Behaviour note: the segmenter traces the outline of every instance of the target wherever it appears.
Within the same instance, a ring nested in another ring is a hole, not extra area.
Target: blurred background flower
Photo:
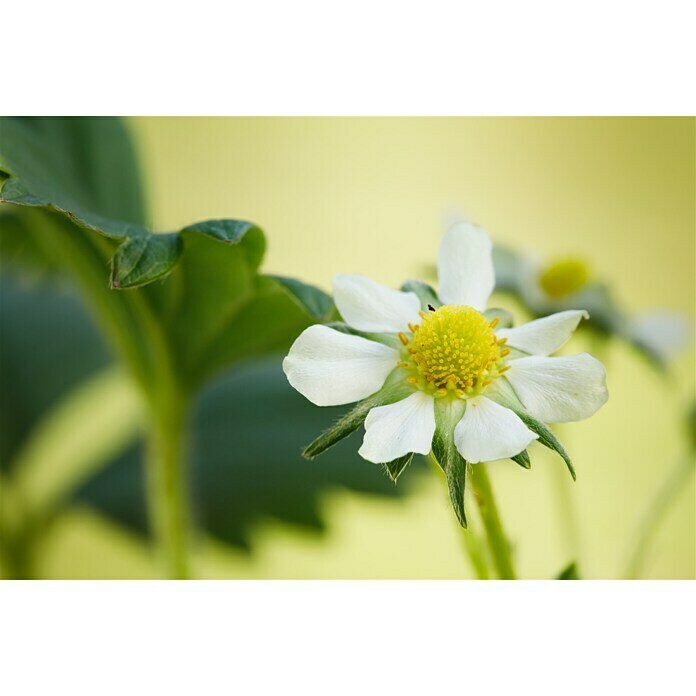
[[[588,279],[601,279],[619,299],[626,317],[668,308],[691,321],[694,315],[695,147],[693,119],[334,118],[137,119],[127,121],[140,159],[150,223],[157,230],[177,229],[196,220],[227,216],[258,221],[269,237],[265,270],[329,287],[331,276],[343,270],[380,278],[394,287],[406,276],[420,277],[422,258],[437,253],[440,213],[464,206],[472,220],[483,222],[501,248],[534,251],[545,260],[545,284],[552,294]],[[199,574],[211,577],[472,577],[444,487],[431,476],[412,475],[396,487],[378,470],[356,460],[354,441],[314,462],[303,462],[299,452],[335,415],[309,406],[284,383],[278,358],[239,365],[209,385],[196,404],[191,448],[200,548]],[[32,573],[44,577],[150,577],[158,571],[142,533],[146,529],[140,461],[142,419],[138,400],[74,290],[64,278],[27,272],[15,250],[0,249],[2,294],[0,305],[0,478],[1,514],[11,521],[20,502],[6,497],[6,478],[22,469],[22,490],[54,510],[35,550]],[[612,399],[596,417],[561,434],[579,473],[575,485],[553,455],[536,446],[533,475],[504,461],[490,469],[521,577],[550,577],[575,560],[583,577],[621,577],[629,561],[644,512],[686,449],[683,406],[693,395],[694,365],[692,347],[675,354],[667,376],[648,369],[626,342],[608,336],[598,355],[606,365]],[[694,478],[673,497],[641,564],[642,577],[690,578],[696,575]],[[521,297],[511,303],[501,295],[490,303],[514,309],[517,324],[535,313]],[[596,351],[592,333],[574,339],[567,352]],[[267,457],[259,458],[257,445],[269,430],[269,419],[276,435]],[[587,276],[580,266],[552,267],[570,254],[586,261]],[[563,516],[571,499],[574,519]]]

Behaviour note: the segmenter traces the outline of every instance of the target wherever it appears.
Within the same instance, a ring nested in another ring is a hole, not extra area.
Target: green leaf
[[[391,500],[401,499],[419,477],[411,477],[395,488],[379,468],[366,463],[357,454],[359,443],[352,438],[332,450],[321,465],[304,460],[300,454],[302,444],[331,423],[341,410],[337,408],[316,408],[290,387],[280,367],[280,355],[235,367],[210,383],[196,402],[192,419],[190,466],[197,523],[217,539],[244,547],[252,546],[256,528],[271,519],[319,530],[323,528],[324,495],[342,488]],[[28,283],[25,276],[3,264],[0,274],[0,449],[0,468],[9,479],[15,476],[21,453],[39,445],[34,436],[53,414],[70,407],[71,396],[96,383],[113,368],[113,360],[78,296],[64,281],[52,276]],[[115,455],[106,461],[87,461],[87,450],[103,450],[107,440],[81,450],[76,461],[64,463],[72,473],[79,464],[84,475],[93,467],[77,490],[67,491],[83,477],[52,479],[62,487],[57,504],[85,503],[141,534],[147,531],[143,469],[143,445],[128,438],[118,447],[112,431]],[[99,396],[110,400],[114,392],[94,391],[93,424],[126,405],[100,402]],[[54,433],[58,441],[66,442],[69,433]],[[42,475],[42,486],[53,485]],[[412,464],[422,471],[421,461]],[[28,470],[21,477],[34,476]],[[44,468],[52,462],[40,461]]]
[[[499,322],[497,328],[511,328],[514,323],[513,315],[507,310],[499,308],[492,308],[485,311],[484,315],[489,322],[497,318]]]
[[[395,484],[398,478],[403,471],[411,462],[414,456],[413,452],[384,464],[386,470],[388,475]]]
[[[70,287],[57,283],[55,279],[45,278],[28,283],[26,277],[4,264],[0,269],[0,382],[0,469],[6,474],[13,465],[14,459],[35,428],[73,387],[106,368],[112,359],[103,339],[90,320],[80,299]]]
[[[331,296],[315,286],[304,283],[297,279],[274,275],[269,275],[268,277],[276,281],[289,295],[296,302],[309,314],[319,322],[324,322],[330,317],[334,310],[334,304]]]
[[[561,572],[556,579],[561,580],[580,580],[577,565],[574,561],[561,571]]]
[[[1,117],[0,122],[0,168],[8,178],[2,189],[2,197],[9,201],[26,205],[50,205],[78,215],[80,211],[95,215],[142,225],[145,220],[145,209],[135,153],[125,125],[121,119],[100,117]]]
[[[522,467],[526,469],[531,469],[531,463],[529,455],[526,449],[521,452],[513,457],[511,457],[512,461],[513,461]]]
[[[255,269],[260,266],[265,250],[265,238],[261,229],[253,223],[245,221],[228,219],[217,219],[202,222],[187,226],[181,230],[181,234],[192,233],[208,236],[215,240],[228,244],[241,244],[250,265]]]
[[[113,289],[123,289],[140,287],[168,274],[181,256],[182,244],[178,234],[155,235],[139,230],[134,230],[118,248],[112,260],[112,266],[110,284]]]
[[[190,225],[177,232],[165,235],[155,234],[143,225],[144,212],[135,159],[130,141],[121,120],[105,118],[25,118],[1,117],[0,122],[0,169],[3,173],[0,188],[0,201],[20,206],[41,207],[64,214],[77,225],[114,240],[117,245],[112,259],[111,286],[116,289],[132,289],[151,283],[170,273],[185,251],[187,234],[205,235],[228,244],[242,244],[251,268],[257,269],[263,257],[265,245],[262,232],[253,223],[237,220],[211,220]]]
[[[548,448],[558,453],[565,462],[573,480],[576,480],[576,475],[574,467],[570,458],[561,444],[550,429],[543,423],[537,420],[524,411],[516,409],[512,409],[516,413],[529,429],[536,433],[539,437],[538,442]]]
[[[214,537],[227,543],[250,548],[259,536],[254,531],[272,519],[317,531],[324,528],[325,495],[341,488],[395,501],[407,494],[418,477],[410,476],[396,487],[384,474],[382,468],[363,461],[357,453],[359,445],[355,437],[346,440],[324,455],[322,463],[302,459],[301,444],[314,433],[329,425],[339,409],[315,407],[291,388],[281,370],[279,357],[242,365],[217,379],[203,392],[192,417],[190,458],[191,482],[196,518],[201,528]],[[88,504],[137,532],[144,533],[147,527],[141,466],[143,451],[141,447],[133,447],[101,471],[76,494],[78,502]],[[420,460],[412,465],[423,469]]]
[[[430,285],[418,280],[408,280],[401,285],[401,290],[405,292],[412,292],[416,294],[421,302],[422,311],[428,311],[429,305],[437,309],[442,306],[435,291]]]

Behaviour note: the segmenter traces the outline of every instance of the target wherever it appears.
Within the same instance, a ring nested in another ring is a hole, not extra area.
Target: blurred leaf
[[[421,303],[421,307],[423,311],[428,311],[430,305],[436,309],[442,306],[436,292],[430,285],[418,280],[409,280],[402,283],[401,290],[404,292],[412,292],[417,295]]]
[[[3,198],[15,202],[36,205],[50,204],[74,214],[83,209],[95,215],[142,225],[145,221],[144,203],[135,154],[125,126],[121,119],[100,117],[2,117],[0,121],[0,169],[10,176],[2,189]]]
[[[289,296],[293,299],[308,313],[319,322],[326,321],[330,316],[334,310],[334,305],[332,297],[320,289],[296,279],[273,275],[266,276],[272,279],[288,292]]]
[[[246,547],[251,546],[253,526],[269,518],[316,529],[323,529],[321,496],[330,490],[345,489],[395,498],[404,494],[404,486],[394,487],[378,465],[371,464],[358,456],[359,441],[354,436],[338,445],[320,461],[308,461],[301,456],[302,445],[314,434],[329,425],[340,408],[316,408],[293,390],[283,375],[279,357],[253,363],[229,372],[206,389],[197,406],[192,422],[191,476],[195,508],[199,524],[212,535],[229,543]],[[86,485],[78,494],[78,500],[91,504],[118,521],[142,533],[147,529],[141,467],[142,448],[136,448],[121,457]]]
[[[101,336],[89,319],[80,300],[68,286],[46,281],[30,281],[15,271],[4,265],[0,270],[0,437],[0,468],[5,471],[10,468],[17,452],[30,435],[35,426],[61,399],[66,392],[111,362],[111,357]]]
[[[556,579],[561,580],[581,580],[578,571],[577,565],[574,561],[561,571],[561,572]]]
[[[0,200],[20,206],[41,207],[64,214],[77,225],[115,240],[117,244],[112,257],[111,286],[118,289],[135,288],[152,282],[170,273],[185,250],[186,233],[207,235],[221,242],[237,244],[248,234],[256,243],[248,245],[249,263],[255,269],[261,261],[264,246],[261,232],[252,223],[235,220],[213,220],[195,224],[169,235],[155,235],[143,225],[144,217],[141,191],[133,149],[121,120],[108,118],[34,118],[0,117],[0,124]]]
[[[524,275],[524,261],[521,255],[512,249],[495,245],[493,251],[493,259],[495,275],[495,284],[496,290],[501,291],[515,292],[519,291]]]

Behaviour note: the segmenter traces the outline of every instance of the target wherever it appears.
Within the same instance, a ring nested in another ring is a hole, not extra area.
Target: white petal
[[[467,400],[465,414],[455,428],[454,439],[457,449],[464,459],[472,463],[491,461],[499,459],[509,458],[518,454],[539,437],[527,428],[518,416],[512,411],[483,396]]]
[[[499,338],[508,338],[507,345],[535,355],[549,355],[555,352],[567,342],[577,327],[582,318],[589,319],[589,314],[584,310],[566,310],[527,323],[515,328],[499,329],[496,333]]]
[[[361,275],[339,274],[334,277],[333,284],[334,300],[339,311],[346,323],[358,330],[369,332],[398,332],[408,330],[408,323],[420,323],[420,302],[415,293],[396,291]]]
[[[691,328],[685,317],[675,312],[665,311],[661,312],[648,312],[637,315],[631,318],[627,327],[627,332],[632,339],[641,343],[665,361],[672,357],[689,342]]]
[[[440,249],[438,264],[439,284],[440,288],[439,297],[444,304],[468,305],[480,311],[484,311],[495,284],[494,270],[492,256],[492,243],[487,233],[481,228],[469,223],[461,223],[449,230],[444,237]]]
[[[511,362],[510,369],[505,375],[513,387],[519,398],[530,415],[547,423],[575,421],[587,418],[596,412],[608,399],[605,367],[587,352],[579,355],[563,357],[542,357],[534,356],[522,358]]]
[[[398,352],[382,344],[357,336],[345,334],[322,325],[312,325],[297,338],[283,362],[283,369],[291,385],[313,403],[320,406],[329,406],[351,403],[367,397],[380,389],[389,373],[396,367]]]
[[[434,399],[423,392],[418,391],[406,398],[393,404],[374,408],[369,412],[365,422],[366,433],[359,454],[364,458],[374,463],[386,463],[412,452],[423,454],[429,454],[435,430]]]

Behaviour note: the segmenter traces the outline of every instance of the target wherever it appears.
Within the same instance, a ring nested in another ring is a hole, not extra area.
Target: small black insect
[[[426,305],[428,306],[429,311],[434,312],[437,310],[430,304]]]

